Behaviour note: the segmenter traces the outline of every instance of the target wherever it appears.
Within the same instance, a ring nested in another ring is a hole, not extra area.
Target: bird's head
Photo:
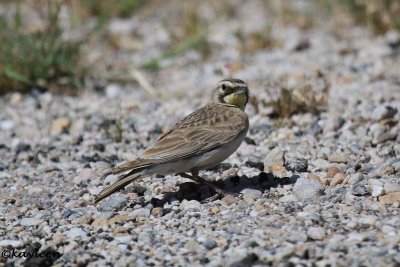
[[[218,83],[213,95],[212,101],[220,103],[224,103],[236,106],[243,110],[244,110],[249,98],[249,91],[247,83],[239,79],[229,78],[223,80]]]

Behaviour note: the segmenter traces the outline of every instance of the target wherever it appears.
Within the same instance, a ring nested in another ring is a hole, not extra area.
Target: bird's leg
[[[178,175],[184,178],[187,178],[192,180],[198,183],[204,183],[196,177],[192,175],[190,175],[186,173],[182,172],[184,173],[178,173]]]
[[[228,194],[218,186],[206,180],[198,175],[198,171],[191,171],[193,179],[193,180],[197,181],[202,184],[205,184],[211,187],[219,194],[223,196],[225,196]]]
[[[198,181],[203,184],[205,184],[209,186],[215,190],[216,194],[203,200],[202,203],[210,203],[227,195],[227,192],[226,192],[219,187],[208,181],[198,175],[198,171],[192,171],[192,176]]]
[[[198,171],[191,171],[192,176],[186,173],[179,173],[178,175],[182,176],[181,177],[190,179],[198,183],[207,185],[214,189],[217,194],[208,198],[203,201],[207,203],[208,203],[213,201],[221,197],[224,197],[228,195],[229,194],[219,187],[208,181],[198,175]]]

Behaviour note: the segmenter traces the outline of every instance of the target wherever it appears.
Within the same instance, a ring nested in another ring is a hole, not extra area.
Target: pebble
[[[7,130],[11,130],[14,126],[15,125],[13,121],[11,120],[3,120],[5,121],[1,121],[0,124],[0,128],[5,131]]]
[[[0,171],[4,171],[7,167],[4,163],[0,162]],[[5,181],[0,181],[0,188],[1,188],[5,187],[3,186],[5,183]]]
[[[284,156],[283,152],[280,148],[276,147],[268,152],[267,156],[265,158],[264,162],[265,172],[268,172],[270,167],[275,165],[276,166],[283,166],[284,164]]]
[[[383,170],[380,174],[381,177],[387,175],[391,175],[396,173],[395,167],[393,166],[388,166],[383,169]]]
[[[397,113],[397,109],[387,105],[379,105],[373,110],[371,114],[371,118],[376,121],[381,121],[379,120],[391,118]]]
[[[361,173],[355,173],[351,175],[350,176],[350,177],[348,181],[349,184],[352,185],[353,185],[363,180],[364,179],[364,175]]]
[[[201,203],[199,201],[193,200],[187,201],[189,200],[183,200],[180,205],[181,209],[184,210],[192,209],[196,210],[200,210],[201,206]]]
[[[261,170],[259,171],[263,171],[264,170],[264,166],[263,162],[259,161],[261,160],[255,157],[249,157],[249,158],[245,163],[245,165],[251,168],[255,168]]]
[[[308,166],[307,161],[303,160],[288,160],[285,162],[285,166],[287,170],[294,172],[307,172],[307,170]]]
[[[151,213],[150,210],[151,209],[145,208],[138,208],[140,209],[135,209],[135,210],[131,212],[131,216],[134,218],[145,218],[149,217]]]
[[[319,196],[323,195],[324,193],[323,189],[319,181],[307,179],[305,178],[298,178],[293,188],[293,194],[296,196],[299,201],[305,202],[314,200]]]
[[[368,184],[371,189],[371,196],[376,197],[383,195],[384,193],[383,183],[379,180],[375,179],[369,179],[368,182]]]
[[[307,230],[307,235],[310,239],[315,240],[322,240],[324,239],[326,235],[326,231],[325,228],[321,227],[309,227]]]
[[[217,207],[213,207],[210,209],[211,213],[216,214],[220,212],[220,209]]]
[[[347,163],[348,157],[348,155],[346,153],[342,152],[335,152],[328,156],[328,160],[331,162],[336,163]]]
[[[110,84],[106,86],[105,90],[107,97],[112,98],[116,97],[121,95],[121,89],[120,85],[114,84]]]
[[[19,248],[23,247],[24,243],[23,241],[19,240],[10,240],[6,239],[4,240],[0,240],[0,247],[6,247],[10,246],[14,248]]]
[[[163,216],[163,209],[161,208],[156,207],[158,208],[153,208],[151,212],[151,216],[152,215],[156,217],[160,217]]]
[[[43,221],[42,219],[30,218],[23,218],[22,220],[21,218],[20,225],[23,226],[31,226],[40,225]]]
[[[356,196],[364,196],[368,194],[368,190],[366,186],[362,184],[358,183],[352,186],[351,193]]]
[[[231,195],[228,195],[224,197],[221,200],[221,202],[228,206],[229,206],[238,202],[238,198],[235,197]]]
[[[70,238],[71,239],[79,238],[83,238],[87,236],[86,230],[85,232],[83,229],[79,228],[73,228],[65,232],[66,236]]]
[[[237,176],[238,170],[237,168],[230,168],[227,170],[223,171],[222,176],[222,178],[223,180],[228,179],[228,178]]]
[[[374,137],[372,141],[372,144],[376,145],[387,141],[390,140],[394,140],[398,135],[398,131],[395,129],[393,129],[389,131],[384,131],[377,133]]]
[[[122,196],[113,196],[108,200],[106,201],[101,203],[99,209],[103,211],[108,211],[117,210],[122,208],[126,205],[127,201],[126,197]]]
[[[329,132],[336,131],[342,127],[345,122],[345,120],[341,117],[334,114],[328,114],[330,115],[324,123],[323,131],[326,133]]]
[[[341,184],[343,183],[346,177],[346,174],[339,172],[341,173],[336,173],[331,181],[331,183],[329,183],[333,186],[337,186],[335,185]]]
[[[329,167],[327,170],[327,177],[329,178],[333,178],[337,173],[341,173],[341,170],[339,168],[335,167]]]
[[[292,202],[296,202],[297,200],[296,196],[291,194],[289,195],[285,195],[279,199],[279,202],[285,203]]]
[[[277,177],[283,178],[283,177],[287,176],[287,171],[285,167],[284,166],[280,166],[274,165],[270,167],[270,170],[273,175]]]
[[[86,168],[82,169],[81,169],[79,174],[73,178],[73,182],[76,184],[83,183],[93,180],[94,180],[97,178],[97,174],[96,174],[95,170]]]
[[[107,227],[109,224],[109,222],[107,218],[96,218],[91,224],[92,226],[96,228]]]
[[[247,188],[245,188],[239,193],[243,194],[243,199],[246,200],[253,200],[261,197],[262,193],[260,190],[253,189]]]
[[[190,240],[185,244],[187,245],[185,245],[188,250],[192,253],[196,253],[200,248],[199,243],[194,240]]]
[[[31,150],[31,146],[29,144],[23,143],[19,143],[16,148],[16,153],[19,154],[20,152],[24,152],[29,151]]]
[[[376,216],[370,215],[365,215],[367,216],[363,216],[358,219],[357,223],[360,225],[370,226],[374,226],[378,220]]]
[[[204,247],[208,250],[211,250],[217,247],[218,245],[216,241],[214,240],[207,239],[209,240],[205,240],[203,243]]]
[[[387,204],[392,204],[396,202],[400,202],[400,192],[394,192],[381,196],[378,198],[379,200],[380,201]]]
[[[70,119],[66,117],[61,117],[56,119],[51,122],[50,133],[53,135],[59,135],[69,130],[72,124]]]
[[[248,214],[252,217],[258,217],[260,213],[257,211],[253,210]]]
[[[237,267],[254,266],[254,264],[258,261],[258,257],[257,254],[253,253],[248,253],[250,254],[245,254],[245,255],[240,257],[240,259],[235,260],[228,265],[230,267]],[[232,254],[236,257],[239,255],[243,253],[240,253],[237,252]]]
[[[128,221],[133,221],[137,216],[136,217],[133,211],[132,213],[128,214],[119,214],[113,217],[108,220],[109,224],[121,223],[130,222]]]
[[[384,185],[384,191],[387,193],[400,192],[400,184],[396,183],[394,183],[386,182]]]
[[[127,244],[131,242],[132,238],[132,236],[130,235],[119,235],[121,236],[117,236],[113,237],[116,238],[114,239],[121,243]]]

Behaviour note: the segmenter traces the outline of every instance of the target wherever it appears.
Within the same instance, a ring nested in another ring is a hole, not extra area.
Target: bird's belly
[[[196,157],[192,158],[190,161],[191,168],[189,169],[205,169],[213,167],[217,165],[226,159],[237,150],[241,143],[244,137],[244,135],[242,138],[238,138],[231,143],[220,147],[214,150],[208,152],[203,155]]]
[[[181,160],[156,166],[152,168],[152,173],[165,174],[185,172],[189,172],[194,169],[196,170],[205,169],[213,167],[217,165],[229,157],[233,153],[236,151],[242,142],[246,134],[245,133],[240,136],[230,143],[208,152],[202,155],[190,158],[191,159]]]

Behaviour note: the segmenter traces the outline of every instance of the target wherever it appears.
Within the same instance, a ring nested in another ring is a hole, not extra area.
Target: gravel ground
[[[236,48],[235,38],[230,28],[219,28],[209,34],[209,42],[217,48],[205,63],[199,64],[198,52],[189,51],[167,62],[167,66],[158,72],[143,74],[162,94],[162,98],[151,97],[137,84],[122,86],[111,84],[97,90],[86,90],[76,97],[34,92],[28,95],[8,94],[0,98],[0,244],[2,251],[13,249],[17,252],[40,250],[61,257],[1,257],[0,265],[51,266],[112,266],[400,266],[400,112],[400,37],[395,32],[379,37],[370,36],[365,29],[349,28],[343,37],[320,30],[302,30],[286,27],[273,34],[283,43],[274,49],[242,54]],[[239,67],[233,72],[234,76],[248,81],[252,94],[259,102],[246,108],[251,121],[248,138],[234,154],[216,169],[205,171],[201,175],[214,178],[228,191],[242,193],[207,202],[206,198],[213,195],[212,190],[174,175],[146,178],[96,205],[90,201],[105,185],[115,181],[116,177],[100,175],[109,167],[133,159],[159,135],[181,118],[207,102],[212,88],[224,76],[220,73],[226,62]],[[284,82],[288,85],[295,86],[314,77],[317,71],[324,72],[331,84],[326,110],[318,115],[309,113],[297,114],[286,120],[273,120],[268,116],[270,108],[262,104],[269,96],[265,89],[269,82]],[[141,57],[140,50],[133,57]]]

